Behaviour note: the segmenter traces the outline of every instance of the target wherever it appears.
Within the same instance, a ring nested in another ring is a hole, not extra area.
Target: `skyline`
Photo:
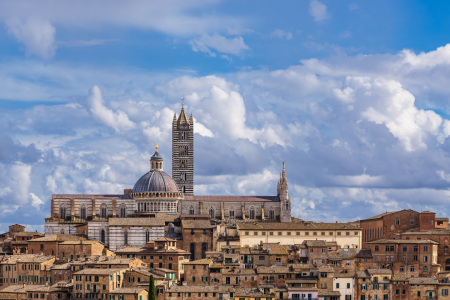
[[[192,112],[195,122],[195,195],[275,195],[277,181],[285,160],[293,216],[312,221],[352,221],[388,211],[407,209],[436,211],[439,217],[449,217],[450,160],[449,155],[450,116],[448,75],[450,70],[449,20],[450,4],[444,1],[429,3],[418,1],[380,1],[376,3],[357,1],[289,1],[276,4],[264,1],[199,1],[162,3],[141,1],[132,6],[123,1],[74,2],[46,1],[0,2],[0,130],[0,229],[6,231],[8,224],[21,223],[43,232],[44,217],[49,217],[51,195],[60,193],[79,194],[88,193],[115,194],[131,187],[149,168],[148,162],[156,144],[165,161],[164,170],[171,174],[171,124],[174,113],[179,114],[183,96],[187,114]]]

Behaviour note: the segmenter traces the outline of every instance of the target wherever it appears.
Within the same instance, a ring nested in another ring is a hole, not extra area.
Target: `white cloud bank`
[[[309,12],[310,14],[316,22],[321,21],[322,21],[328,18],[327,7],[326,5],[321,2],[317,0],[312,0],[310,3],[309,8]]]
[[[15,37],[20,43],[23,43],[26,49],[26,55],[29,56],[34,55],[47,60],[53,57],[56,50],[55,37],[56,31],[54,26],[49,21],[35,18],[30,18],[23,20],[16,18],[10,18],[5,21],[9,33]]]
[[[212,50],[222,53],[236,55],[241,55],[244,51],[249,49],[241,36],[232,38],[227,38],[223,36],[216,33],[212,35],[205,35],[200,38],[191,40],[190,42],[193,51],[198,52],[203,52],[208,54],[214,58],[217,54]]]

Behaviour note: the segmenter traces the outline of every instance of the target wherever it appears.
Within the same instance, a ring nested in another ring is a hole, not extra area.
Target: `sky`
[[[450,153],[450,9],[449,1],[382,0],[378,1],[316,0],[286,1],[75,1],[26,1],[0,1],[0,231],[15,223],[26,224],[28,230],[43,230],[44,218],[50,216],[51,194],[121,194],[149,170],[149,159],[156,143],[165,160],[165,172],[171,173],[171,124],[174,114],[180,112],[182,96],[187,113],[192,113],[195,121],[195,195],[275,195],[278,177],[285,161],[293,216],[318,222],[353,221],[388,211],[407,209],[435,211],[439,217],[449,217]]]

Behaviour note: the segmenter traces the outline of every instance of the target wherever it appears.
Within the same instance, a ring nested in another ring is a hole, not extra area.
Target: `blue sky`
[[[20,223],[41,231],[44,218],[49,216],[50,198],[53,193],[120,193],[148,170],[148,160],[157,142],[165,159],[165,170],[170,173],[170,141],[172,116],[180,110],[180,98],[184,96],[186,108],[195,117],[195,192],[200,195],[274,195],[283,160],[286,164],[294,215],[306,220],[323,221],[349,221],[369,217],[382,212],[407,208],[437,211],[439,216],[450,216],[448,206],[450,178],[450,108],[449,104],[450,44],[450,4],[446,1],[245,1],[192,1],[113,1],[0,1],[0,218],[0,229],[5,230],[9,224]]]

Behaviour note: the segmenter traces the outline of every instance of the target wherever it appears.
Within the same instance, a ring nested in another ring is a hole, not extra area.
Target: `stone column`
[[[71,199],[71,220],[74,220],[75,216],[75,200],[73,199]]]
[[[224,220],[224,205],[222,201],[221,204],[221,219]]]
[[[112,214],[113,212],[112,216],[115,217],[116,217],[116,199],[113,199],[112,202]]]

